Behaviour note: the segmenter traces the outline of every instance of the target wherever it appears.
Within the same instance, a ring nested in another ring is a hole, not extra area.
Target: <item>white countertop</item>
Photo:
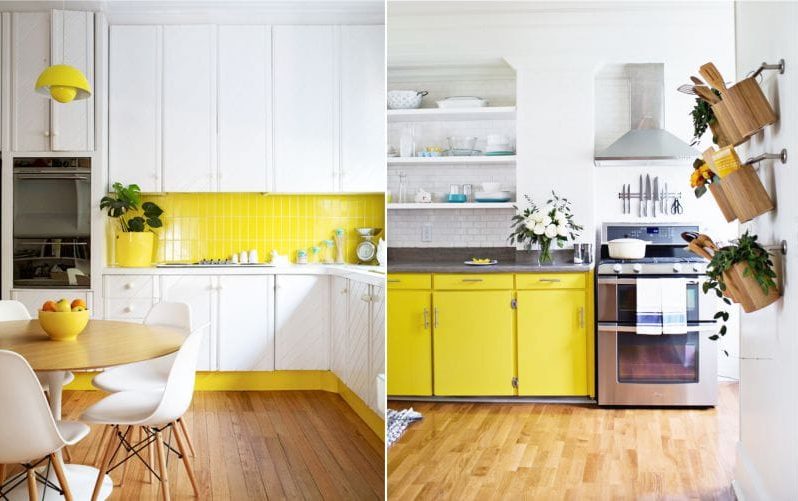
[[[384,286],[386,277],[386,267],[350,264],[342,265],[329,265],[317,264],[307,265],[287,264],[289,265],[269,266],[235,265],[221,266],[179,266],[134,268],[120,267],[107,267],[102,270],[102,275],[333,275],[369,283],[373,285]]]

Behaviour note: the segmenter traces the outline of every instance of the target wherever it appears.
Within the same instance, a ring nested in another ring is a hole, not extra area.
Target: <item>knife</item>
[[[667,181],[664,185],[662,205],[662,213],[667,213],[668,209],[668,188]]]
[[[656,219],[657,213],[657,204],[660,199],[658,188],[658,177],[655,177],[653,183],[653,197],[652,210],[652,214]]]
[[[631,214],[631,183],[627,184],[626,185],[626,208],[625,213],[627,214]]]
[[[651,199],[651,182],[649,174],[646,174],[645,198],[644,213],[645,216],[648,216],[648,203]]]
[[[641,173],[639,180],[639,217],[643,217],[643,207],[644,203],[643,194],[643,176]]]

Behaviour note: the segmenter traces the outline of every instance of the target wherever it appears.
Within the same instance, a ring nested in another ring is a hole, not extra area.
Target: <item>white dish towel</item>
[[[637,334],[652,335],[660,335],[663,331],[662,290],[661,283],[661,279],[650,279],[640,278],[636,280],[636,324]]]
[[[659,280],[661,285],[662,319],[663,334],[686,334],[687,330],[686,291],[687,287],[685,279],[673,278],[664,278]]]

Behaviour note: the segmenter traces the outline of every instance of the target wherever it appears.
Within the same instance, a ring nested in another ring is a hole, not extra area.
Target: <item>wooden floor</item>
[[[553,404],[486,404],[407,402],[390,402],[388,407],[396,409],[411,407],[423,414],[423,420],[413,424],[388,453],[388,496],[390,500],[421,499],[597,499],[709,499],[732,500],[734,496],[730,486],[738,436],[738,384],[722,382],[718,407],[714,409],[605,409],[592,406]]]
[[[193,463],[203,500],[330,499],[384,499],[384,443],[367,427],[338,395],[322,391],[281,391],[277,392],[197,392],[185,420],[195,444],[197,455]],[[147,483],[146,469],[139,461],[130,463],[124,486],[113,490],[111,500],[157,500],[157,482]],[[195,499],[182,463],[173,455],[169,458],[169,473],[172,499]],[[102,397],[100,392],[73,392],[64,392],[64,419],[77,419],[82,411]],[[95,453],[100,432],[99,428],[76,446],[71,448],[73,462],[89,464]],[[112,476],[118,481],[120,472],[116,470]]]

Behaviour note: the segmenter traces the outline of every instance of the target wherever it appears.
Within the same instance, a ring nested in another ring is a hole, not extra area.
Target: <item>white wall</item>
[[[795,194],[798,178],[795,159],[785,165],[771,164],[760,169],[760,175],[777,205],[776,212],[758,218],[746,227],[758,234],[763,244],[787,240],[789,251],[783,260],[784,297],[782,301],[754,314],[744,315],[741,320],[741,338],[740,439],[735,476],[736,488],[749,500],[782,500],[798,498],[798,400],[793,384],[798,378],[798,307],[798,297],[791,281],[798,265],[793,256],[798,248],[798,201]],[[786,147],[791,155],[798,152],[798,72],[794,66],[798,61],[798,4],[789,2],[737,2],[736,10],[737,77],[741,78],[763,61],[774,62],[783,57],[787,63],[785,75],[766,72],[763,88],[780,117],[779,122],[752,140],[748,146],[749,153],[774,152]]]

